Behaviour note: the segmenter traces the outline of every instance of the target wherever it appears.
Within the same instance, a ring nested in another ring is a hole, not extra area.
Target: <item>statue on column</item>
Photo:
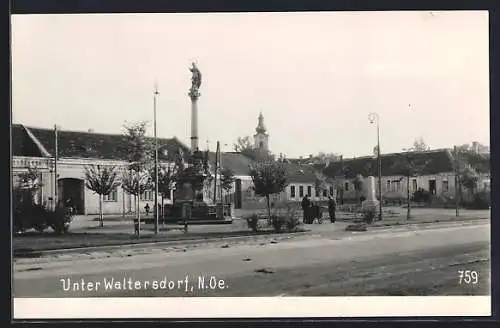
[[[194,62],[193,61],[191,69],[190,67],[189,69],[192,74],[192,79],[191,77],[192,85],[190,89],[190,95],[193,96],[197,96],[198,94],[199,89],[201,85],[202,79],[202,75],[200,71]]]

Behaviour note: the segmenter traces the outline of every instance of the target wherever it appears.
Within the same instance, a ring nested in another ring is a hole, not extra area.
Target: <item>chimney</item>
[[[312,159],[313,155],[311,154],[309,154],[309,159]]]

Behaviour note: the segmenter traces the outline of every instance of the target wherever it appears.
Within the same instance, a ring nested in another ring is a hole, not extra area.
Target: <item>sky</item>
[[[153,88],[156,80],[160,94],[157,105],[157,131],[159,137],[167,138],[175,136],[189,145],[191,108],[188,90],[191,86],[189,66],[195,60],[203,76],[198,107],[200,149],[214,149],[218,139],[224,151],[232,151],[232,145],[238,137],[254,136],[260,110],[269,133],[269,146],[272,153],[295,157],[324,152],[342,154],[347,157],[371,155],[377,140],[376,124],[370,124],[368,117],[372,111],[379,115],[381,153],[397,152],[411,146],[415,139],[422,138],[431,148],[441,148],[478,141],[489,146],[489,49],[487,12],[339,12],[271,13],[132,14],[12,15],[12,122],[34,127],[52,128],[56,124],[62,129],[117,134],[121,133],[125,122],[149,121],[149,134],[153,134]]]

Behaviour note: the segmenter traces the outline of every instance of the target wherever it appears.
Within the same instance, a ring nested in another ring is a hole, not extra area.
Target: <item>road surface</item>
[[[398,228],[366,232],[334,234],[324,233],[306,238],[252,245],[203,245],[197,248],[174,252],[168,252],[153,248],[140,254],[120,253],[104,258],[87,259],[83,258],[70,261],[26,261],[14,263],[13,297],[50,297],[193,296],[324,296],[372,295],[376,296],[397,295],[490,295],[490,226],[488,222],[479,222],[448,225]]]

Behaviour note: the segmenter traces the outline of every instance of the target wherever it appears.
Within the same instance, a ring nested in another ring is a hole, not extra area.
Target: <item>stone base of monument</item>
[[[170,213],[165,219],[165,223],[177,223],[182,224],[187,216],[189,224],[228,224],[232,223],[232,216],[231,205],[213,204],[208,204],[204,202],[180,202],[175,202],[172,206]],[[186,211],[191,211],[191,213],[187,215]]]
[[[380,202],[377,200],[364,200],[361,205],[363,210],[370,210],[372,209],[377,210],[379,207]]]

